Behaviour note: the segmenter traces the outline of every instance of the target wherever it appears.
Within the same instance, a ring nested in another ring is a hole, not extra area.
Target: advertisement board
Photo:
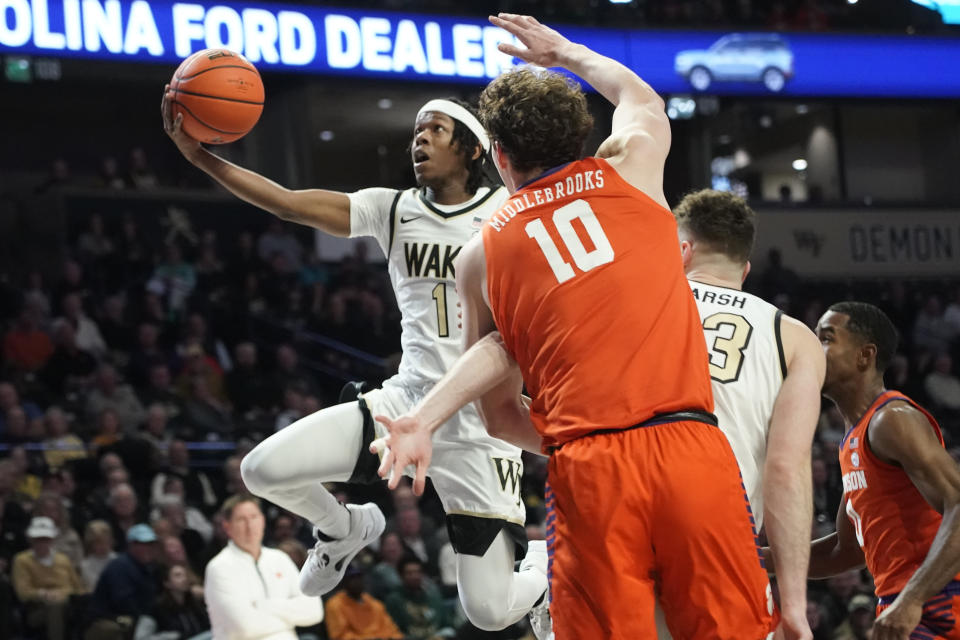
[[[132,0],[0,0],[0,53],[176,64],[196,50],[221,47],[238,51],[263,70],[483,84],[513,63],[496,48],[511,36],[480,18],[463,18],[264,3],[224,4],[208,1]],[[711,31],[647,31],[557,26],[568,37],[630,66],[661,93],[697,93],[754,95],[960,98],[960,38],[834,34],[731,33]]]
[[[781,252],[783,264],[802,276],[831,278],[892,276],[901,277],[960,276],[960,218],[956,211],[939,210],[810,210],[800,211],[763,209],[758,211],[759,226],[753,260],[764,261],[770,249],[775,248]]]

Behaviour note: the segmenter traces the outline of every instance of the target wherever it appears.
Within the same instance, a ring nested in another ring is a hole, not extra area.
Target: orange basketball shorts
[[[724,435],[717,427],[700,422],[685,421],[592,435],[565,444],[551,455],[548,474],[547,517],[551,610],[556,640],[656,639],[654,604],[658,595],[674,640],[764,640],[772,630],[773,603],[768,579],[762,563],[749,505],[734,455]]]
[[[947,584],[945,588],[938,594],[924,603],[922,616],[920,623],[910,635],[910,640],[960,640],[960,581],[954,580]],[[876,611],[878,617],[895,599],[897,594],[880,598]]]

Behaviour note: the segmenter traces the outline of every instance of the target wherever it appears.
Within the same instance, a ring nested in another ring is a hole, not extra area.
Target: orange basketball
[[[211,144],[221,144],[235,141],[249,132],[257,122],[263,109],[264,89],[258,70],[240,54],[224,49],[207,49],[193,54],[182,62],[171,80],[170,88],[173,93],[173,118],[179,113],[183,114],[182,129],[189,136],[198,141]]]

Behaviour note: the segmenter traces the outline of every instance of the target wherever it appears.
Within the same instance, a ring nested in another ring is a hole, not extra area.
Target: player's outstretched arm
[[[236,196],[249,203],[261,208],[282,219],[313,227],[332,235],[345,237],[350,235],[350,200],[345,193],[318,189],[300,190],[291,190],[256,173],[229,162],[206,150],[202,145],[185,134],[181,129],[182,113],[173,118],[171,97],[168,84],[164,89],[161,110],[164,129],[187,160],[205,172]]]
[[[924,561],[891,605],[877,619],[872,637],[877,640],[907,639],[920,620],[924,603],[937,594],[960,572],[960,468],[941,445],[926,417],[915,408],[905,403],[897,402],[887,406],[878,411],[868,430],[869,443],[875,454],[883,460],[900,466],[930,505],[944,516],[941,524]]]
[[[819,415],[820,393],[825,373],[825,359],[817,337],[804,325],[795,319],[783,316],[780,323],[788,372],[774,404],[769,431],[764,473],[764,521],[775,564],[781,601],[783,628],[786,638],[813,638],[806,616],[806,597],[812,511],[811,446]]]
[[[489,19],[492,23],[510,32],[525,46],[519,47],[509,43],[501,43],[498,48],[503,52],[539,66],[565,68],[582,78],[615,106],[610,137],[601,145],[596,155],[606,158],[626,180],[667,208],[662,186],[664,163],[670,147],[671,133],[662,98],[643,80],[623,64],[570,41],[556,31],[540,24],[534,17],[502,13]]]

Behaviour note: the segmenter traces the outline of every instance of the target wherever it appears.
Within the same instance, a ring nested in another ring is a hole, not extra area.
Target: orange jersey
[[[684,275],[674,215],[624,180],[606,160],[590,157],[549,172],[519,189],[483,227],[489,302],[505,345],[520,367],[532,401],[531,418],[547,447],[562,444],[599,429],[616,429],[635,425],[662,413],[691,409],[713,411],[713,402],[705,343],[696,305]]]
[[[904,395],[896,391],[886,391],[876,398],[865,413],[844,437],[839,452],[847,514],[853,524],[858,541],[864,552],[867,566],[875,581],[877,596],[882,597],[898,594],[925,559],[942,520],[942,516],[931,507],[901,468],[881,461],[869,447],[868,430],[871,420],[879,409],[893,401],[903,401],[925,414],[942,446],[943,438],[937,422],[928,412]]]

